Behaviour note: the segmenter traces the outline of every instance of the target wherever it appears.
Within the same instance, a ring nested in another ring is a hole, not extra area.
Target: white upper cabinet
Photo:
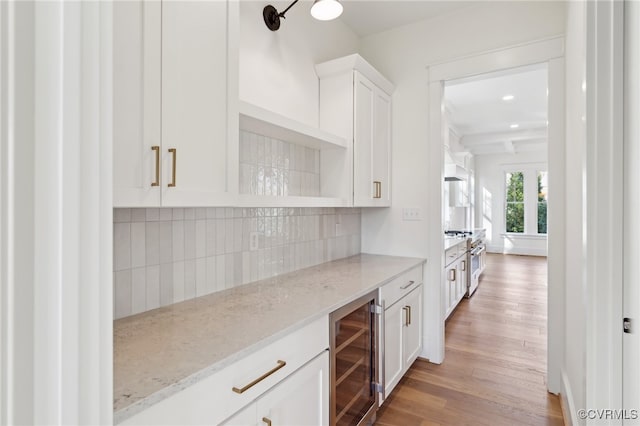
[[[317,65],[316,70],[320,78],[320,127],[353,141],[353,200],[354,206],[386,207],[391,205],[391,95],[394,86],[359,55],[356,54]]]
[[[238,5],[235,1],[200,2],[164,1],[160,2],[115,2],[114,8],[114,207],[233,205],[237,194],[238,158],[238,112],[237,99],[238,49],[237,45]]]

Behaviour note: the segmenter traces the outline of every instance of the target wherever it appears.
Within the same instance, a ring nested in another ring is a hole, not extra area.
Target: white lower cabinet
[[[445,313],[445,319],[447,319],[465,295],[467,290],[467,280],[469,269],[466,252],[464,248],[454,247],[445,253],[445,257],[447,264],[443,272],[442,279],[442,297],[443,309]]]
[[[422,308],[423,304],[422,267],[413,269],[382,287],[380,297],[385,306],[384,317],[384,342],[380,342],[384,349],[384,353],[381,360],[384,364],[384,394],[380,398],[380,405],[392,391],[416,359],[422,348]]]
[[[316,426],[329,425],[329,405],[328,401],[329,391],[329,356],[327,350],[287,378],[253,403],[223,423],[226,426],[272,425],[293,426]]]

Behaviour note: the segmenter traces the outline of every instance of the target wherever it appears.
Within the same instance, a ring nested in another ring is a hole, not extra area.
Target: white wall
[[[427,257],[429,238],[442,238],[428,230],[429,218],[425,213],[423,221],[403,222],[401,213],[403,207],[417,207],[427,212],[432,200],[442,195],[428,192],[429,169],[428,86],[426,66],[456,58],[564,33],[565,25],[565,6],[558,2],[483,2],[448,15],[412,24],[361,39],[360,53],[397,86],[393,96],[393,131],[392,174],[393,207],[386,209],[365,209],[362,214],[362,251],[375,253]],[[431,268],[440,267],[437,259],[429,259],[424,276],[432,276]],[[429,348],[426,344],[422,356],[429,356]],[[439,285],[428,281],[427,285]]]
[[[547,252],[547,238],[543,235],[525,235],[521,236],[511,235],[505,236],[505,172],[522,170],[525,174],[525,198],[537,198],[537,187],[536,172],[540,170],[547,170],[547,155],[546,151],[508,154],[479,155],[475,157],[476,197],[476,227],[487,228],[487,250],[496,253],[516,254],[546,256]],[[527,212],[529,218],[533,219],[533,223],[528,224],[525,217],[525,225],[530,230],[536,228],[537,211],[533,210]],[[528,188],[533,184],[533,188]],[[528,233],[527,228],[524,233]]]
[[[393,96],[393,136],[392,170],[393,207],[386,209],[368,209],[363,212],[363,251],[378,253],[417,256],[426,256],[427,248],[427,218],[419,222],[403,222],[401,213],[402,207],[419,207],[426,211],[430,200],[441,194],[430,194],[426,191],[428,147],[429,140],[427,122],[428,106],[426,66],[445,60],[564,33],[564,6],[554,2],[492,2],[472,6],[453,14],[405,26],[361,39],[360,53],[397,86]]]
[[[565,174],[566,190],[566,210],[565,233],[567,244],[565,256],[566,267],[564,319],[565,323],[564,360],[562,368],[562,394],[567,402],[567,411],[574,416],[575,410],[586,407],[585,385],[586,321],[586,303],[584,295],[586,291],[583,265],[586,259],[581,243],[584,239],[584,216],[583,175],[586,165],[586,141],[584,117],[586,113],[586,100],[582,85],[585,79],[586,65],[586,27],[585,18],[586,9],[584,2],[568,2],[566,42],[566,164]]]
[[[270,31],[264,23],[262,13],[264,6],[270,2],[281,12],[292,2],[288,1],[244,1],[240,2],[240,19],[239,94],[240,100],[249,102],[312,126],[318,126],[319,116],[319,82],[314,68],[315,64],[357,52],[359,40],[353,31],[339,20],[324,22],[313,19],[309,12],[312,3],[308,1],[301,1],[290,9],[282,20],[280,29],[275,32]]]

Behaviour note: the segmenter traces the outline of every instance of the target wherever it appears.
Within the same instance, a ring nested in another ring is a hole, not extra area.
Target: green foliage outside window
[[[524,231],[524,176],[523,172],[506,173],[506,232],[523,233]]]
[[[547,192],[548,194],[547,185],[547,172],[538,172],[537,179],[538,186],[537,215],[537,232],[540,234],[547,234]]]

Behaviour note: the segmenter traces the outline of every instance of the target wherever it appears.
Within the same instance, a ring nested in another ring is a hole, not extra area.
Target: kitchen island
[[[117,424],[213,374],[236,361],[301,328],[357,298],[383,285],[411,269],[424,263],[424,259],[361,254],[226,290],[118,320],[114,322],[114,423]]]

